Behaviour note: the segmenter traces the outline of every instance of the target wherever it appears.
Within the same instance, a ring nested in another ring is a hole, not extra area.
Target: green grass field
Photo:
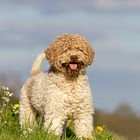
[[[58,140],[59,138],[52,133],[52,134],[48,134],[47,131],[45,131],[40,123],[39,127],[37,128],[33,131],[31,129],[22,131],[21,130],[19,126],[18,113],[16,114],[15,115],[13,111],[11,111],[11,108],[12,106],[5,111],[7,112],[1,112],[0,115],[0,140]],[[99,127],[96,127],[94,136],[94,140],[113,140],[113,137],[111,133],[105,128],[101,126],[97,126]],[[70,124],[67,128],[66,132],[63,137],[64,140],[75,140],[77,139],[74,133],[74,131],[71,126]]]
[[[4,87],[1,90],[1,94],[0,118],[0,140],[59,140],[60,138],[56,136],[52,133],[53,134],[48,133],[46,129],[45,131],[42,126],[42,121],[39,121],[39,125],[38,126],[35,130],[31,130],[31,129],[21,131],[19,124],[19,109],[20,105],[18,104],[10,104],[10,100],[13,95],[12,91],[11,93],[9,89],[10,88]],[[112,133],[104,126],[96,126],[95,129],[93,136],[94,137],[93,140],[114,140],[116,139]],[[65,135],[61,138],[64,140],[78,140],[75,135],[74,132],[71,121],[69,121],[66,131],[64,134]],[[117,139],[117,140],[121,140],[118,136]],[[37,119],[40,120],[42,119]]]

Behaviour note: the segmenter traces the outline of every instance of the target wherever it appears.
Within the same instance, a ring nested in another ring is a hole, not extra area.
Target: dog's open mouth
[[[63,63],[62,66],[65,67],[65,68],[70,70],[74,72],[74,71],[78,71],[82,68],[83,64],[83,62],[82,62],[78,61],[80,62],[75,62]]]
[[[78,64],[76,63],[70,63],[69,65],[70,69],[75,70],[78,68]]]
[[[84,65],[82,61],[72,61],[64,63],[63,62],[62,66],[64,69],[64,71],[67,77],[77,77],[79,74],[81,69],[84,68]]]

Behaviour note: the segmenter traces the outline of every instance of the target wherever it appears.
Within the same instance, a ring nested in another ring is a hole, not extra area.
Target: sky
[[[89,67],[87,71],[91,88],[93,92],[94,107],[106,111],[112,111],[122,103],[127,103],[136,111],[140,112],[140,46],[140,0],[70,0],[72,1],[61,0],[57,1],[53,0],[21,0],[23,1],[15,0],[0,0],[0,74],[9,74],[7,75],[17,74],[22,77],[22,81],[26,80],[29,74],[33,62],[38,53],[42,52],[55,38],[57,36],[63,33],[71,33],[83,35],[88,40],[95,50],[96,54],[94,59],[94,63]],[[49,67],[47,63],[44,65],[46,70]]]

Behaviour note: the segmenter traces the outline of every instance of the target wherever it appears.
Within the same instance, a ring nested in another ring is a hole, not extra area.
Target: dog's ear
[[[49,45],[51,46],[47,46],[49,47],[43,52],[46,54],[46,58],[49,62],[51,65],[53,63],[54,55],[54,51],[55,51],[53,47],[54,46]]]
[[[88,43],[87,52],[88,62],[87,60],[88,65],[91,65],[92,64],[95,53],[95,51]]]
[[[58,46],[54,44],[50,44],[46,50],[43,52],[46,54],[46,58],[49,62],[51,65],[56,65],[56,61],[58,56]]]

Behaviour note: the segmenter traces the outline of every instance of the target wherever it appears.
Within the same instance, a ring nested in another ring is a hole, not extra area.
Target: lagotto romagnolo
[[[91,90],[89,86],[88,79],[86,73],[86,68],[92,64],[95,52],[94,50],[86,40],[86,39],[79,35],[73,34],[63,34],[55,39],[48,47],[44,52],[40,53],[33,64],[30,76],[26,82],[23,86],[21,90],[20,101],[20,124],[22,129],[33,128],[37,126],[36,121],[36,116],[37,112],[41,112],[44,116],[44,128],[49,129],[49,131],[53,131],[56,135],[61,136],[62,134],[63,128],[68,118],[72,118],[73,120],[75,132],[77,136],[81,138],[83,137],[89,139],[93,137],[93,117],[94,111],[92,103],[92,95]],[[48,72],[42,72],[40,69],[42,63],[46,58],[50,65]]]

